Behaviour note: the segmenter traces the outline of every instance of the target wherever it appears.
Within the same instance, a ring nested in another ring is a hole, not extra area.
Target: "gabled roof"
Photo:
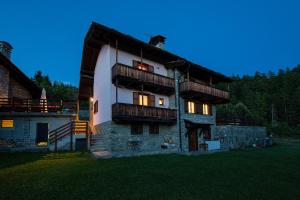
[[[7,69],[10,73],[10,75],[14,80],[18,82],[30,92],[33,98],[40,98],[41,93],[41,89],[29,78],[15,65],[5,56],[1,53],[0,54],[0,65],[1,65]]]
[[[226,82],[231,82],[232,80],[228,77],[222,74],[209,69],[197,64],[191,62],[186,59],[172,53],[149,44],[143,41],[137,39],[129,35],[120,32],[97,23],[93,22],[90,27],[84,41],[84,45],[83,49],[80,75],[79,96],[80,99],[84,99],[92,96],[93,84],[93,78],[95,67],[97,60],[99,52],[104,44],[108,44],[114,47],[116,46],[116,40],[118,45],[118,49],[131,53],[135,55],[140,56],[141,48],[143,53],[143,57],[150,60],[166,65],[171,62],[178,61],[184,61],[180,69],[189,68],[192,74],[198,75],[202,78],[208,79],[208,81],[211,76],[213,79],[213,83]]]

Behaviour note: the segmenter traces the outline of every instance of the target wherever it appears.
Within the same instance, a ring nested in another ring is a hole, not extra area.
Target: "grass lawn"
[[[198,156],[165,155],[99,160],[92,159],[88,153],[67,153],[31,154],[27,153],[11,154],[0,154],[0,199],[6,200],[11,199],[53,199],[57,200],[64,199],[190,199],[294,199],[300,199],[300,144],[285,145],[278,145],[268,149],[237,151]]]

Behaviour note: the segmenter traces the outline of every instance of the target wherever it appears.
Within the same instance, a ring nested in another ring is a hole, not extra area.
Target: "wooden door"
[[[47,145],[48,139],[48,123],[37,123],[36,132],[36,141],[37,145]]]
[[[197,151],[198,149],[198,140],[197,129],[190,129],[188,133],[189,147],[189,151]]]

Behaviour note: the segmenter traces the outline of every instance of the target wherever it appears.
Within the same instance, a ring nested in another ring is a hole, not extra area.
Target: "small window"
[[[14,120],[2,120],[1,125],[2,128],[13,128],[14,126]]]
[[[188,101],[188,111],[187,109],[188,113],[195,113],[195,103],[191,101]]]
[[[143,134],[143,125],[141,124],[131,124],[131,134],[134,135],[138,135]]]
[[[159,134],[159,125],[157,124],[150,124],[149,127],[149,133],[152,134]]]
[[[149,106],[147,105],[149,105],[148,100],[148,95],[145,95],[139,94],[139,105]]]
[[[96,100],[94,104],[94,113],[95,115],[98,111],[98,100]]]
[[[202,108],[203,112],[203,115],[209,115],[210,114],[209,109],[209,105],[207,104],[203,104],[203,110]]]
[[[160,106],[164,106],[164,98],[159,98],[159,104]]]

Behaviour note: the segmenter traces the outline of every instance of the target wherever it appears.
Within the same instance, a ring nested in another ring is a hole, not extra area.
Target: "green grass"
[[[243,151],[237,151],[198,156],[163,155],[103,160],[92,159],[88,153],[70,153],[28,154],[24,153],[16,154],[0,154],[0,199],[53,199],[57,200],[66,199],[195,199],[300,199],[300,143],[291,145],[280,145],[265,149],[257,150],[252,149]]]

